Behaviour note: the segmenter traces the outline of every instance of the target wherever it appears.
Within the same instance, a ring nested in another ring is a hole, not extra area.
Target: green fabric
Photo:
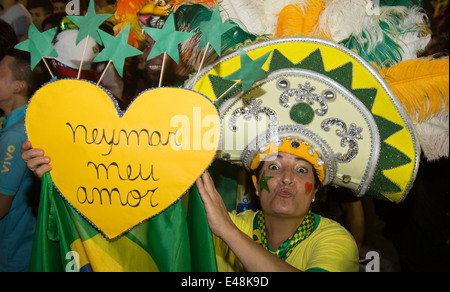
[[[38,215],[34,241],[30,266],[30,271],[40,271],[57,272],[62,270],[61,265],[60,248],[57,228],[54,224],[50,224],[50,222],[54,223],[55,212],[54,205],[50,203],[51,194],[46,191],[45,192],[41,192],[39,214]],[[44,175],[42,182],[42,190],[47,190],[49,183],[48,176]],[[41,256],[45,254],[45,257]]]
[[[72,260],[68,253],[72,251],[77,251],[83,259],[78,270],[82,272],[86,271],[107,270],[111,267],[99,267],[98,263],[107,258],[122,266],[123,271],[135,271],[141,269],[145,270],[166,272],[217,271],[211,232],[208,227],[204,208],[197,192],[193,192],[189,205],[189,214],[187,214],[181,200],[164,212],[134,228],[123,236],[127,240],[108,240],[65,201],[54,187],[50,174],[45,174],[42,183],[41,198],[30,267],[30,271],[61,272],[66,271],[68,264]],[[85,246],[86,242],[104,252],[103,256],[95,252],[85,253]],[[90,264],[96,261],[96,257],[101,259],[97,262],[96,269]],[[140,261],[135,263],[130,259],[134,256]],[[144,252],[146,256],[140,257]]]
[[[239,175],[242,170],[240,166],[230,164],[230,163],[220,160],[215,160],[208,170],[215,184],[215,186],[224,201],[226,207],[229,213],[237,209],[237,195],[236,191],[238,186]]]
[[[217,272],[217,265],[213,240],[212,234],[207,223],[205,224],[207,221],[205,209],[196,185],[191,190],[189,200],[189,207],[188,218],[189,232],[191,245],[192,271],[201,272]]]

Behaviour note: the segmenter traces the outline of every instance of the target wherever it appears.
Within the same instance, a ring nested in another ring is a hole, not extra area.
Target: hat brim
[[[355,53],[336,44],[322,39],[310,38],[282,38],[254,44],[244,48],[245,52],[254,60],[268,53],[272,54],[262,68],[269,73],[282,69],[292,68],[310,71],[316,75],[320,75],[346,89],[371,115],[380,137],[378,150],[377,161],[372,161],[373,174],[363,178],[368,186],[361,195],[365,194],[395,202],[402,202],[412,186],[418,170],[421,149],[415,130],[409,118],[399,102],[377,71]],[[242,93],[241,87],[236,86],[234,90],[227,91],[235,82],[224,79],[240,68],[240,55],[238,51],[223,58],[216,63],[204,69],[186,86],[204,94],[219,105],[231,103],[230,99],[238,98]],[[226,122],[222,130],[227,131]],[[366,153],[362,155],[373,155],[373,153]],[[257,81],[254,87],[259,86]],[[228,135],[223,133],[223,138]],[[221,96],[220,100],[216,99]]]

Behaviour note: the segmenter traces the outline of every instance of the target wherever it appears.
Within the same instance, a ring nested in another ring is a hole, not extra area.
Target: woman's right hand
[[[233,230],[237,228],[231,219],[221,196],[218,192],[214,185],[214,183],[209,173],[205,172],[202,176],[198,178],[196,182],[199,193],[204,204],[208,222],[208,224],[212,232],[217,236],[223,239],[226,236],[230,234],[229,230]]]
[[[49,164],[51,160],[49,156],[44,156],[44,151],[41,149],[33,149],[30,141],[25,141],[22,145],[21,149],[22,157],[26,164],[29,169],[40,179],[42,179],[43,175],[51,170],[52,166]]]

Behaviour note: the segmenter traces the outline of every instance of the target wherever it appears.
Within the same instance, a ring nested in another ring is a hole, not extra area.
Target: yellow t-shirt
[[[286,260],[287,263],[302,271],[355,272],[359,271],[358,258],[358,248],[352,236],[348,231],[335,221],[314,214],[315,218],[315,226],[314,230],[310,236],[295,247],[293,251]],[[218,267],[219,272],[240,272],[244,271],[243,266],[234,254],[224,242],[219,237],[214,237],[214,242]],[[236,212],[230,213],[230,217],[239,229],[251,238],[253,235],[253,221],[256,213],[252,211],[246,211],[237,215]]]

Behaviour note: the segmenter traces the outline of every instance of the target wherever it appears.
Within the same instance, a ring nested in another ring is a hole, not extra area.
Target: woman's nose
[[[284,184],[292,184],[294,180],[294,174],[292,170],[288,169],[284,169],[281,175],[281,182]]]

